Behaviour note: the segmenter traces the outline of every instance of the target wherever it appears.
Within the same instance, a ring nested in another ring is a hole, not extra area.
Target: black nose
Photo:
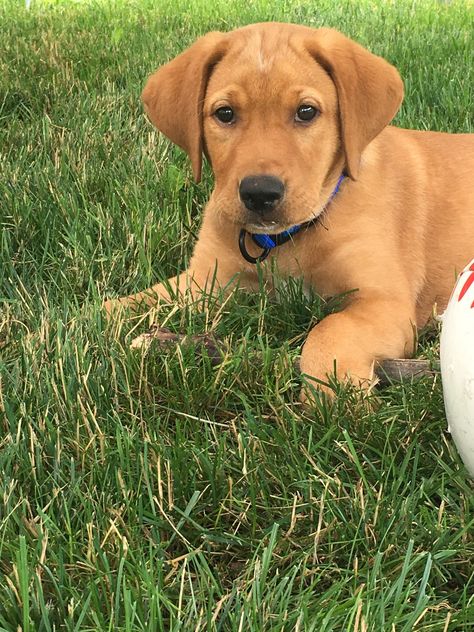
[[[247,209],[262,214],[272,211],[284,195],[284,185],[282,181],[274,176],[264,175],[258,176],[249,176],[244,178],[241,182],[239,188],[240,198]]]

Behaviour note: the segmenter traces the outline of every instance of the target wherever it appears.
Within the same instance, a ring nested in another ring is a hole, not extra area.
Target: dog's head
[[[343,169],[353,180],[357,179],[364,150],[393,118],[403,98],[403,83],[394,67],[336,31],[286,24],[266,23],[253,25],[228,33],[209,33],[149,78],[142,95],[146,110],[152,122],[165,134],[189,154],[196,180],[200,179],[203,152],[210,160],[215,177],[213,208],[225,218],[254,232],[277,232],[315,217],[322,209],[337,178]]]

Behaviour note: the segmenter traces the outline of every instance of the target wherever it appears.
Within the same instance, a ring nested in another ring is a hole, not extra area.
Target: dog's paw
[[[106,299],[102,304],[102,311],[108,321],[114,316],[120,313],[124,310],[124,304],[118,299]]]
[[[361,418],[369,412],[373,412],[379,407],[380,403],[379,399],[374,391],[377,380],[366,380],[362,381],[347,378],[341,381],[332,378],[328,383],[323,383],[306,378],[305,382],[300,393],[300,400],[304,407],[322,412],[323,410],[330,411],[336,407],[337,410],[347,410],[348,414],[356,418]]]
[[[105,300],[102,304],[102,311],[108,321],[123,316],[128,312],[132,313],[136,312],[139,305],[135,301],[131,301],[129,298],[125,297],[123,298],[113,299],[109,299]]]
[[[306,377],[305,382],[302,387],[299,395],[299,399],[302,404],[307,407],[311,407],[328,404],[334,401],[336,394],[335,389],[328,383]]]
[[[315,367],[315,362],[308,362],[308,358],[302,358],[300,365],[304,381],[300,395],[300,401],[307,406],[317,406],[324,402],[328,404],[332,402],[343,392],[350,390],[352,394],[358,393],[364,399],[371,393],[378,380],[374,374],[373,363],[357,367],[357,372],[347,369],[343,370],[333,362],[332,370],[326,369],[326,371],[319,365]]]

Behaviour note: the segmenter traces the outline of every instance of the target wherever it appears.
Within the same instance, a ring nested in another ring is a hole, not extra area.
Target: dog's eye
[[[299,106],[296,112],[295,121],[300,122],[308,122],[314,119],[320,112],[313,106],[305,104]]]
[[[229,106],[224,106],[219,108],[214,112],[214,116],[221,122],[227,124],[234,122],[235,118],[234,111]]]

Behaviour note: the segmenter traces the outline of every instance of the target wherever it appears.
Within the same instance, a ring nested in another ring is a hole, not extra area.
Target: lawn
[[[209,298],[198,309],[171,307],[107,325],[100,310],[102,299],[144,288],[185,268],[213,178],[208,170],[201,185],[194,184],[186,156],[157,133],[144,116],[139,97],[146,75],[210,29],[225,30],[254,21],[278,20],[335,27],[396,64],[405,80],[407,96],[395,123],[410,128],[473,132],[474,14],[472,2],[414,2],[222,0],[33,2],[28,11],[20,0],[2,0],[0,16],[0,630],[9,632],[182,630],[411,632],[474,630],[474,489],[448,435],[439,375],[379,389],[365,402],[344,388],[335,403],[304,409],[298,402],[299,380],[294,364],[310,326],[338,305],[305,295],[297,279],[270,298],[264,289],[252,296],[236,292],[223,304]],[[213,332],[224,338],[228,351],[220,367],[192,349],[132,352],[129,341],[153,321],[187,333]],[[436,360],[439,334],[434,327],[421,333],[417,356]]]

